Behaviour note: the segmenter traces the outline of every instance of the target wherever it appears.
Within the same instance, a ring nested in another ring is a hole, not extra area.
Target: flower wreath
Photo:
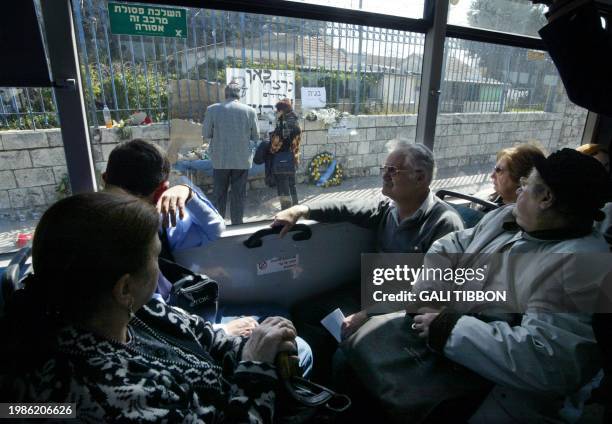
[[[314,156],[310,162],[308,168],[308,174],[312,183],[324,187],[329,187],[341,184],[343,173],[341,165],[337,162],[333,173],[326,181],[321,181],[321,176],[329,167],[334,160],[334,158],[332,154],[328,152],[321,152]]]

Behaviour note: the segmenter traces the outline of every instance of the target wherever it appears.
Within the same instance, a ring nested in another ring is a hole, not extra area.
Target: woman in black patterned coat
[[[160,247],[158,236],[159,216],[155,208],[126,194],[92,193],[73,196],[58,202],[45,213],[36,230],[33,247],[34,277],[28,278],[25,290],[16,292],[0,328],[3,345],[0,355],[0,398],[2,402],[75,402],[77,418],[83,422],[272,422],[277,385],[274,361],[277,352],[294,349],[295,330],[290,321],[277,317],[269,318],[254,330],[250,338],[231,337],[195,316],[151,298],[157,282],[157,259]]]

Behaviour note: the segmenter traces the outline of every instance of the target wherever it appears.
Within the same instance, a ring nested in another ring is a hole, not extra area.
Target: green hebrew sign
[[[187,38],[187,28],[186,9],[151,6],[138,5],[122,3],[108,2],[108,9],[111,31],[114,34],[158,36],[164,37]]]

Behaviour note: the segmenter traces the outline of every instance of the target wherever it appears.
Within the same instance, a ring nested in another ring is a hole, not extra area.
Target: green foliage
[[[71,193],[71,189],[68,174],[64,173],[62,176],[60,181],[56,187],[55,191],[62,197],[65,197],[70,195]]]
[[[4,118],[0,119],[0,130],[19,130],[34,129],[53,128],[58,126],[57,116],[55,110],[51,89],[47,88],[35,89],[32,88],[28,89],[18,89],[15,93],[15,100],[19,113],[11,114],[13,110],[12,105],[5,106],[6,122]]]
[[[529,58],[526,49],[496,46],[490,44],[471,42],[461,42],[460,46],[469,51],[470,55],[479,59],[479,65],[483,76],[504,83],[504,96],[514,89],[529,89],[529,95],[516,100],[508,99],[505,111],[540,110],[548,108],[554,100],[554,95],[543,82],[544,78],[547,74],[555,74],[556,70],[550,59],[546,57],[542,60],[534,60]],[[538,36],[537,31],[546,24],[543,5],[534,5],[522,0],[473,0],[468,13],[468,21],[471,26],[499,31],[515,33],[525,35]],[[515,77],[519,75],[528,75],[527,81],[522,78],[520,82]],[[515,75],[513,80],[509,75]]]
[[[97,123],[101,125],[104,121],[102,113],[103,105],[102,88],[114,119],[118,121],[127,119],[132,113],[142,110],[147,112],[153,121],[160,121],[166,119],[168,104],[168,78],[175,78],[174,74],[165,77],[160,71],[157,76],[150,66],[146,73],[141,65],[124,65],[122,70],[120,64],[113,64],[112,72],[109,66],[101,64],[99,68],[94,64],[90,64],[87,68],[91,79],[93,98],[93,103],[90,91],[84,86],[86,109],[90,113],[92,103],[95,104]],[[31,104],[33,114],[8,115],[7,122],[0,120],[0,130],[55,128],[59,126],[56,113],[51,88],[37,90],[31,89],[18,94],[20,104],[25,105]],[[118,111],[114,111],[113,93],[112,82],[114,82]],[[42,112],[41,104],[44,105],[46,113]],[[136,107],[139,98],[141,109]],[[86,68],[82,66],[81,71],[85,74]],[[148,107],[150,101],[151,110],[143,110]],[[129,104],[126,101],[126,93]]]
[[[5,130],[28,130],[37,129],[56,128],[60,126],[55,112],[50,112],[45,114],[41,114],[38,112],[34,112],[37,114],[13,115],[9,115],[7,118],[7,122],[0,120],[0,131]]]
[[[546,19],[544,15],[545,6],[541,5],[534,5],[522,0],[473,0],[468,13],[468,21],[471,26],[505,32],[516,33],[524,35],[538,36],[537,31],[546,24]]]
[[[98,68],[95,64],[89,64],[89,74],[91,78],[92,89],[97,112],[97,118],[99,123],[103,122],[102,111],[102,88],[109,103],[113,96],[113,82],[115,87],[117,106],[120,112],[112,112],[113,118],[118,121],[127,119],[134,112],[139,111],[137,104],[138,99],[142,110],[150,105],[153,110],[147,111],[153,121],[163,120],[168,106],[168,79],[175,79],[174,73],[166,77],[161,72],[157,75],[150,66],[145,73],[144,67],[139,64],[135,65],[124,65],[122,70],[121,64],[113,64],[112,70],[108,65],[102,65]],[[89,91],[85,90],[86,102],[90,105]],[[106,104],[111,110],[115,109],[114,104]],[[126,104],[126,93],[128,102]]]
[[[121,120],[117,128],[117,130],[120,140],[127,140],[131,139],[132,135],[132,129],[128,126],[127,126],[125,121]]]

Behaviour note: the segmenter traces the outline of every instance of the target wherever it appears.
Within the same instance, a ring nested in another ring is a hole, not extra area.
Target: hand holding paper
[[[344,314],[342,312],[339,308],[337,308],[321,320],[321,324],[326,328],[339,343],[341,342],[341,330],[342,324],[345,318]]]

